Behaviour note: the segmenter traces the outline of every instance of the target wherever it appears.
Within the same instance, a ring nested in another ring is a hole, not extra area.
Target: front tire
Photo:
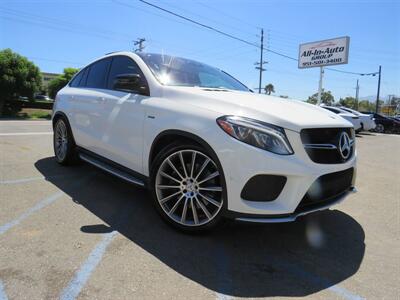
[[[208,153],[198,146],[189,144],[183,145],[174,144],[164,149],[156,158],[152,167],[150,182],[150,188],[154,202],[158,212],[167,223],[184,232],[199,232],[211,229],[217,225],[221,220],[226,201],[226,187],[222,169],[216,157]]]
[[[72,132],[67,121],[63,118],[59,118],[54,125],[53,144],[55,156],[57,162],[62,165],[70,165],[76,163],[78,160],[78,156],[76,150],[76,146],[72,134]]]

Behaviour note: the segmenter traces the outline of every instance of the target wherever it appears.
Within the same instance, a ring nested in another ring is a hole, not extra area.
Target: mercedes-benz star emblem
[[[345,160],[350,156],[351,152],[351,144],[349,135],[345,132],[342,132],[339,139],[339,152],[344,160]]]

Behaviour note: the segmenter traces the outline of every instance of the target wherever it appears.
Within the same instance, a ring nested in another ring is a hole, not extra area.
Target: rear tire
[[[219,162],[215,155],[208,153],[202,148],[198,146],[186,143],[184,144],[173,144],[165,148],[157,155],[151,168],[150,185],[150,189],[157,211],[168,224],[184,232],[195,233],[203,232],[211,229],[215,227],[221,222],[223,212],[226,206],[226,186],[224,176]]]
[[[55,156],[57,162],[62,165],[69,165],[74,164],[78,162],[78,156],[74,139],[68,122],[62,117],[57,119],[55,123],[53,131],[54,131],[53,138],[53,144]]]
[[[379,133],[383,133],[385,132],[385,128],[383,124],[377,124],[375,128],[375,131]]]

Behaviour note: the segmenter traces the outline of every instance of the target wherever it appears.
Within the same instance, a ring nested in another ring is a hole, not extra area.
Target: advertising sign
[[[350,38],[347,36],[315,42],[300,44],[299,49],[299,53],[298,68],[307,68],[327,66],[331,65],[346,64],[348,63],[349,47]]]

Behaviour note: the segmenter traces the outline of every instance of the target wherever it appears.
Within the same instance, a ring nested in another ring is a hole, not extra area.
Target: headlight
[[[294,153],[286,136],[283,128],[270,124],[248,118],[233,116],[224,116],[217,119],[218,125],[227,133],[238,140],[256,147],[281,155],[289,155]]]

